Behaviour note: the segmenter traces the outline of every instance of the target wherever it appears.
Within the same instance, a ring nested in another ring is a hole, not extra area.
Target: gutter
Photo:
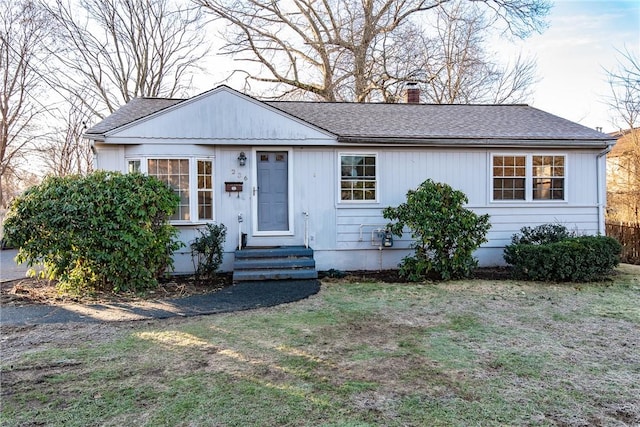
[[[605,173],[604,178],[604,184],[602,181],[601,166],[601,158],[609,153],[613,148],[616,142],[608,144],[606,148],[596,156],[597,190],[597,198],[598,220],[598,235],[606,235],[605,218],[604,211],[606,204],[606,159],[604,169]]]
[[[514,137],[505,138],[499,137],[482,137],[474,138],[439,136],[424,138],[367,137],[338,136],[337,143],[343,143],[394,146],[451,147],[475,148],[479,147],[490,148],[510,148],[515,147],[538,148],[584,148],[588,149],[599,148],[604,146],[609,147],[610,138],[602,139],[573,139],[569,138],[559,139],[520,138]]]

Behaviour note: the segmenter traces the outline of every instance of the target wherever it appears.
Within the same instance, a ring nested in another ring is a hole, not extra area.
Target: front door
[[[257,161],[257,184],[258,188],[257,201],[257,231],[285,231],[289,230],[288,205],[288,151],[259,151],[256,153]]]

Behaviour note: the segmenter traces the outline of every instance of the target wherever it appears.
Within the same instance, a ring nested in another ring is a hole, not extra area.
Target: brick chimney
[[[406,84],[406,103],[411,104],[419,104],[420,102],[420,90],[417,83],[415,82],[410,82]]]

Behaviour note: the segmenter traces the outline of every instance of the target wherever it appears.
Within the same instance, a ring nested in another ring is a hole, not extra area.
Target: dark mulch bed
[[[51,304],[73,302],[91,304],[112,302],[130,302],[146,300],[172,299],[215,292],[232,284],[232,275],[228,273],[220,273],[215,278],[207,280],[198,280],[193,276],[174,276],[160,280],[157,288],[138,292],[124,292],[116,293],[105,291],[94,291],[89,294],[77,295],[66,293],[60,293],[56,286],[56,281],[28,278],[5,282],[0,285],[0,305]]]
[[[0,285],[0,305],[57,304],[72,302],[91,304],[99,303],[130,302],[149,300],[172,299],[212,293],[232,285],[232,273],[221,273],[214,278],[207,280],[198,280],[193,276],[174,276],[161,280],[157,288],[140,292],[125,292],[117,293],[96,291],[86,295],[61,294],[56,287],[56,282],[38,279],[28,278],[5,282]],[[389,283],[403,283],[407,281],[400,276],[398,270],[366,271],[347,271],[330,270],[319,272],[319,279],[330,281],[332,280],[349,282],[366,281],[373,281]],[[511,269],[504,267],[480,268],[475,270],[472,279],[495,280],[510,279]]]
[[[388,283],[404,283],[408,281],[405,278],[401,277],[398,270],[364,271],[349,271],[330,270],[319,272],[320,279],[335,279],[351,281],[376,281]],[[512,270],[510,267],[487,267],[485,268],[479,268],[475,269],[470,278],[484,280],[506,280],[511,278]],[[431,280],[438,281],[438,277],[432,277]]]

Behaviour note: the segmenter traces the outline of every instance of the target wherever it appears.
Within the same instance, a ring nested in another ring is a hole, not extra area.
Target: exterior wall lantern
[[[239,166],[245,166],[247,158],[244,151],[243,151],[239,154],[238,158]]]

